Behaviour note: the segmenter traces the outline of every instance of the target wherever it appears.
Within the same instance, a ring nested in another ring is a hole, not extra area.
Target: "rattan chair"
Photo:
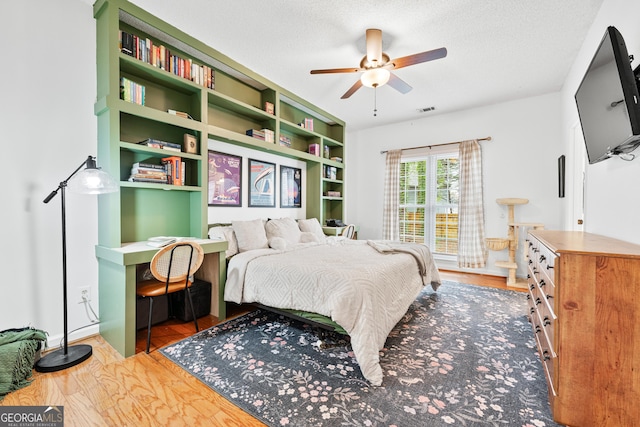
[[[355,225],[353,224],[348,224],[343,230],[341,234],[341,236],[342,236],[348,239],[353,239],[355,234]]]
[[[193,275],[200,267],[204,258],[203,248],[195,242],[177,242],[164,247],[155,254],[150,264],[150,269],[155,279],[139,282],[136,287],[136,292],[138,296],[149,299],[149,317],[147,335],[146,353],[149,353],[154,298],[184,290],[193,316],[196,332],[199,331],[196,315],[190,289],[193,283]]]

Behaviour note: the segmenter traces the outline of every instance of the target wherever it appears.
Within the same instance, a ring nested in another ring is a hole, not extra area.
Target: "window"
[[[459,166],[458,151],[431,155],[419,158],[402,159],[400,166],[400,199],[399,206],[400,240],[406,242],[426,243],[434,254],[456,255],[458,247],[458,208],[459,186]]]

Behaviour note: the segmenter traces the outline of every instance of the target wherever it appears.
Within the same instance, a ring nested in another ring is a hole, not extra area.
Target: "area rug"
[[[551,417],[544,374],[536,352],[532,330],[526,316],[526,293],[488,288],[445,281],[436,293],[426,287],[391,333],[380,355],[384,378],[382,387],[371,386],[362,376],[347,339],[338,336],[323,337],[325,343],[334,339],[333,347],[319,346],[318,331],[304,324],[267,311],[257,310],[209,329],[161,350],[163,354],[242,409],[271,426],[516,426],[537,427],[556,426]]]

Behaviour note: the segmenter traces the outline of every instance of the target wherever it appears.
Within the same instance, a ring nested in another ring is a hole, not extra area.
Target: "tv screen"
[[[609,26],[596,52],[575,95],[576,102],[585,141],[588,158],[590,165],[613,156],[632,152],[640,143],[640,110],[638,88],[624,40],[616,28]]]

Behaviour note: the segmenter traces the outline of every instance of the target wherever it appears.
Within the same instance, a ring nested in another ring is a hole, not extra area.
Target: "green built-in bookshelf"
[[[345,123],[169,24],[126,0],[98,0],[94,5],[97,33],[97,100],[94,108],[98,121],[98,160],[100,167],[120,180],[120,192],[99,198],[99,262],[101,315],[108,310],[107,320],[131,315],[130,308],[114,314],[123,298],[130,307],[135,294],[128,290],[116,298],[104,289],[129,286],[135,279],[135,271],[128,267],[122,269],[100,254],[109,253],[109,248],[120,248],[124,243],[138,241],[161,235],[207,237],[207,187],[208,183],[207,156],[209,139],[225,142],[306,162],[306,217],[316,217],[323,223],[328,218],[344,219]],[[162,158],[177,156],[184,176],[180,184],[130,180],[133,165],[143,163],[162,164]],[[273,139],[273,143],[246,135],[248,129],[265,130]],[[149,139],[163,141],[180,151],[138,143]],[[185,135],[196,140],[196,151],[186,152]],[[310,144],[317,144],[319,155],[308,153]]]

